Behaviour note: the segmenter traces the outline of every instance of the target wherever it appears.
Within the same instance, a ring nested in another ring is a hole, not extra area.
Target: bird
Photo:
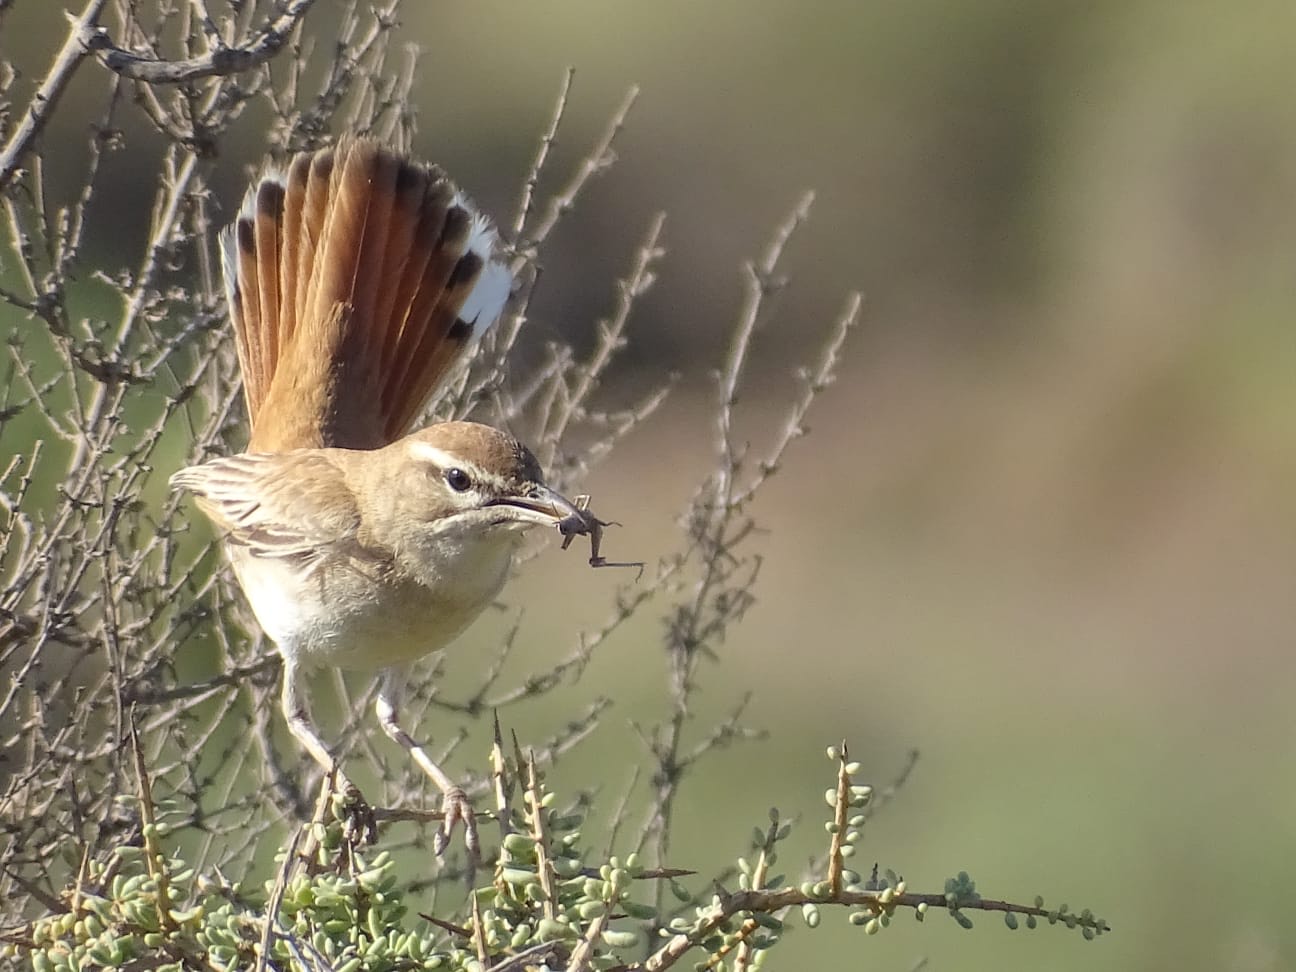
[[[267,169],[249,188],[237,216],[219,237],[224,281],[250,427],[247,451],[185,467],[171,477],[172,488],[187,490],[222,535],[229,562],[257,620],[282,659],[281,707],[290,732],[341,791],[360,796],[312,724],[303,682],[314,669],[333,668],[381,673],[375,708],[379,723],[440,789],[444,819],[434,844],[439,855],[460,823],[470,852],[477,852],[477,827],[466,795],[400,723],[401,700],[414,662],[454,641],[497,596],[511,570],[514,552],[527,529],[557,527],[567,540],[606,524],[546,484],[540,463],[529,449],[506,431],[473,422],[447,421],[411,430],[447,374],[502,314],[514,283],[497,232],[439,167],[414,160],[371,139],[349,138]]]

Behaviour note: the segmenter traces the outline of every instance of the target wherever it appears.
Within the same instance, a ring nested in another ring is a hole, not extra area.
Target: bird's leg
[[[443,794],[442,808],[444,815],[443,823],[434,840],[434,851],[439,857],[446,850],[455,825],[462,822],[465,832],[465,842],[471,865],[479,859],[480,845],[475,816],[466,794],[430,757],[398,723],[398,715],[408,674],[405,667],[393,667],[384,671],[375,707],[378,718],[386,734],[404,748],[419,766],[432,780]]]
[[[303,675],[299,664],[285,652],[282,676],[281,707],[291,733],[325,771],[324,788],[342,794],[347,815],[347,837],[357,843],[367,842],[372,843],[376,840],[376,823],[371,809],[356,786],[348,779],[313,727],[301,687]]]

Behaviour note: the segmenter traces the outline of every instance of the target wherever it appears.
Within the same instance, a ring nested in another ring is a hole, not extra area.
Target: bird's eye
[[[448,485],[456,492],[463,492],[467,490],[471,487],[472,483],[470,476],[463,470],[457,467],[452,467],[445,471],[445,479]]]

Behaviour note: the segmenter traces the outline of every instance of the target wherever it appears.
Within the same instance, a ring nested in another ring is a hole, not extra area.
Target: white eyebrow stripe
[[[428,461],[443,469],[458,466],[468,470],[477,471],[475,466],[443,450],[424,442],[414,440],[410,445],[411,454],[416,458]]]
[[[459,467],[468,473],[477,488],[486,487],[502,494],[509,490],[509,485],[506,480],[497,474],[488,471],[468,460],[462,458],[422,441],[411,441],[409,445],[411,457],[420,460],[427,461],[443,471],[453,467]]]

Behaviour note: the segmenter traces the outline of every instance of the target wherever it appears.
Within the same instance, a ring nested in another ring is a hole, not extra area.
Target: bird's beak
[[[527,488],[525,492],[515,495],[499,497],[488,501],[487,506],[507,506],[518,520],[546,526],[555,526],[567,522],[571,522],[571,518],[583,519],[584,515],[574,504],[562,495],[546,486],[538,484]]]

